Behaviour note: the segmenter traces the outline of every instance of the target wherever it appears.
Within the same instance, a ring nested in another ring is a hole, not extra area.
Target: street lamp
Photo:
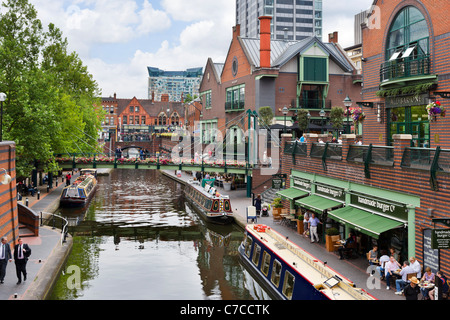
[[[285,105],[282,110],[282,112],[284,115],[284,133],[286,133],[286,116],[289,110]]]
[[[323,135],[324,127],[323,129],[324,125],[324,118],[326,114],[323,108],[322,108],[319,114],[322,119],[321,122],[321,132]]]
[[[0,94],[0,103],[1,107],[0,116],[0,142],[3,141],[2,138],[2,132],[3,114],[3,103],[6,99],[6,94],[2,92]]]
[[[308,111],[307,115],[308,123],[308,128],[307,132],[310,133],[310,123],[311,115],[309,111]]]
[[[347,112],[347,121],[346,128],[347,126],[346,133],[349,134],[350,132],[349,115],[349,108],[351,107],[352,103],[352,102],[348,95],[347,95],[344,101],[343,101],[345,108],[346,106]]]

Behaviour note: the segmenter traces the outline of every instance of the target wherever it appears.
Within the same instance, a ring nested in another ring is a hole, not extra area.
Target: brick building
[[[284,206],[318,214],[323,220],[325,229],[335,225],[344,237],[351,231],[357,234],[361,254],[368,252],[372,244],[378,244],[380,249],[395,248],[400,255],[400,261],[414,255],[423,267],[430,266],[434,272],[439,269],[450,276],[450,249],[444,246],[439,249],[433,242],[433,234],[437,230],[448,232],[450,225],[450,210],[448,206],[450,179],[449,151],[449,128],[448,117],[429,115],[426,107],[430,102],[439,101],[442,107],[448,108],[449,70],[450,28],[444,19],[450,5],[449,1],[435,1],[395,0],[389,1],[375,1],[362,31],[363,77],[362,101],[353,101],[361,106],[366,115],[362,128],[363,145],[355,145],[355,135],[342,135],[342,144],[317,144],[318,136],[313,134],[308,137],[306,144],[294,145],[290,136],[283,139],[282,172],[288,176],[287,189],[278,193],[284,198]]]

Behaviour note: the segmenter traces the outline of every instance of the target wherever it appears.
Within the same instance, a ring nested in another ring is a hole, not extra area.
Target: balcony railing
[[[381,82],[385,81],[417,76],[426,75],[430,75],[430,57],[431,56],[427,55],[413,59],[407,58],[403,60],[402,59],[389,61],[384,62],[381,66],[380,73],[380,80]]]
[[[228,101],[230,102],[225,102],[225,111],[241,111],[245,109],[245,102],[243,101]]]
[[[356,145],[350,145],[347,157],[347,161],[354,162],[358,162],[363,163],[367,161],[371,164],[383,165],[390,166],[394,166],[394,148],[390,146],[380,146]],[[370,158],[367,157],[370,155]]]
[[[321,99],[304,99],[300,101],[302,109],[322,109],[322,107],[325,109],[331,109],[331,100],[325,100],[325,101]]]

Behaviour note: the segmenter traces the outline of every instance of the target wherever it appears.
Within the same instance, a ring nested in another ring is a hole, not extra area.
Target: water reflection
[[[226,300],[269,299],[241,265],[237,249],[242,239],[243,233],[237,226],[231,225],[223,226],[211,225],[200,218],[184,201],[182,186],[152,170],[113,170],[110,176],[99,176],[99,187],[88,208],[84,210],[64,208],[59,213],[69,218],[76,227],[71,227],[71,232],[74,236],[74,246],[66,266],[66,271],[58,281],[50,299],[145,299],[184,300],[221,299]],[[80,273],[78,284],[75,274],[69,266],[75,266]]]

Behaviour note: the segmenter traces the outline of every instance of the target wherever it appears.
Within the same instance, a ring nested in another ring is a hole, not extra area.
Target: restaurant
[[[370,250],[375,243],[381,249],[388,249],[392,247],[397,251],[402,259],[415,255],[415,232],[414,228],[415,214],[415,208],[420,206],[420,198],[407,194],[368,186],[296,170],[292,170],[290,177],[291,188],[278,192],[278,195],[290,201],[291,209],[297,209],[297,212],[306,213],[315,213],[323,223],[323,227],[319,231],[324,239],[326,229],[333,227],[338,229],[342,239],[346,238],[351,231],[356,235],[358,243],[358,252],[364,254]]]

